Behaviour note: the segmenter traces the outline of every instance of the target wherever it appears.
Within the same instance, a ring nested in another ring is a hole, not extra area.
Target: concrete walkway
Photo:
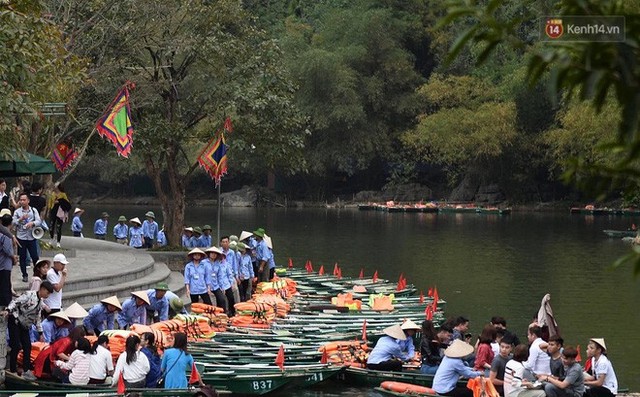
[[[68,276],[63,291],[63,307],[67,307],[75,301],[88,308],[107,296],[116,295],[122,300],[128,297],[132,291],[147,289],[160,282],[167,282],[171,290],[181,296],[184,290],[183,276],[179,273],[170,271],[166,264],[156,261],[144,250],[136,249],[111,242],[86,238],[63,237],[61,241],[62,251],[68,258]],[[27,289],[29,284],[22,282],[21,272],[19,266],[15,266],[12,273],[12,282],[15,290],[19,293]],[[42,251],[42,258],[51,259],[58,252],[50,251]],[[29,282],[33,274],[33,268],[28,268]]]

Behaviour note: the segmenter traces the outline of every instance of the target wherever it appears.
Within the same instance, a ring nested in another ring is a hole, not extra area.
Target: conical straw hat
[[[401,326],[401,328],[404,330],[421,330],[421,327],[416,324],[416,323],[409,319],[408,318]]]
[[[49,315],[49,317],[61,318],[62,319],[69,323],[71,323],[71,321],[64,311],[59,311]]]
[[[461,358],[470,355],[474,350],[473,346],[469,344],[458,339],[456,339],[444,352],[445,356],[452,358]]]
[[[203,256],[206,256],[205,252],[198,248],[193,248],[188,254],[189,257],[195,254],[199,254]]]
[[[111,305],[119,309],[120,310],[122,310],[122,308],[118,298],[116,298],[118,297],[114,295],[112,296],[111,296],[100,301],[103,303]]]
[[[140,298],[142,300],[148,305],[150,305],[150,302],[147,294],[146,291],[135,291],[131,293],[134,297]]]
[[[589,340],[595,343],[601,347],[603,351],[606,351],[606,346],[604,338],[592,338]]]
[[[252,236],[253,234],[253,233],[246,231],[242,231],[239,238],[239,241],[242,241]]]
[[[68,307],[68,308],[64,310],[68,317],[77,319],[84,318],[88,316],[88,312],[79,304],[75,301],[73,304]]]
[[[397,325],[390,326],[384,329],[383,331],[386,335],[399,340],[406,340],[406,336],[400,325],[395,324]]]

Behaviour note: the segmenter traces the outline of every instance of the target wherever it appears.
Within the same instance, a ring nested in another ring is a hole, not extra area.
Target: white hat
[[[416,323],[409,319],[406,320],[406,321],[402,323],[401,328],[404,330],[421,330],[421,327],[416,324]]]
[[[606,346],[604,338],[592,338],[589,340],[595,343],[601,347],[603,351],[606,351]]]
[[[84,212],[84,210],[78,207],[76,207],[74,211],[74,215],[75,214],[79,212]]]
[[[271,238],[267,235],[265,233],[264,238],[264,239],[268,248],[273,249],[273,246]]]
[[[58,262],[63,264],[66,265],[69,263],[65,255],[61,253],[57,253],[53,258],[53,263]]]
[[[142,224],[139,218],[137,217],[131,218],[129,222],[133,223],[137,223],[138,225],[142,225]]]
[[[204,251],[207,253],[211,253],[211,252],[222,255],[225,255],[223,251],[220,248],[213,246],[208,248]]]
[[[186,227],[182,230],[193,232],[195,230],[191,227]]]
[[[246,231],[242,231],[239,238],[239,241],[242,241],[248,238],[253,235],[253,233]]]
[[[395,325],[387,327],[383,330],[384,334],[398,340],[405,340],[407,339],[405,334],[400,325]]]
[[[135,291],[130,294],[133,295],[133,296],[142,300],[148,305],[150,305],[150,301],[146,291]]]
[[[73,304],[68,307],[68,308],[64,310],[68,317],[73,318],[79,319],[80,318],[84,318],[88,316],[88,312],[79,304],[75,301]]]
[[[1,210],[0,211],[0,217],[7,215],[11,216],[12,214],[10,210],[6,208],[5,208]]]
[[[59,311],[49,315],[49,317],[53,317],[62,319],[68,322],[69,323],[71,323],[71,321],[67,315],[64,311]]]
[[[198,254],[199,254],[206,257],[205,252],[204,253],[201,249],[197,248],[193,248],[188,254],[189,258],[191,255]]]
[[[474,350],[473,346],[461,340],[457,339],[444,351],[445,356],[452,358],[461,358],[470,355]]]
[[[102,303],[108,304],[113,306],[119,309],[120,310],[122,310],[121,304],[120,304],[119,300],[116,295],[114,295],[99,301]]]

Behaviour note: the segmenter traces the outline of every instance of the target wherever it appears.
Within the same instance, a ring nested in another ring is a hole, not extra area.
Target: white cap
[[[53,262],[59,262],[65,265],[66,265],[69,263],[65,255],[61,253],[59,253],[55,255],[53,259]]]

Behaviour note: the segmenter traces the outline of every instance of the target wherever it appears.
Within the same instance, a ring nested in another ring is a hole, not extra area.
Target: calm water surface
[[[410,282],[425,291],[432,286],[437,286],[440,296],[447,301],[447,316],[464,315],[471,319],[471,330],[476,336],[492,315],[502,315],[507,319],[509,328],[526,341],[526,329],[546,292],[551,294],[551,304],[566,344],[580,344],[584,353],[589,337],[604,337],[621,386],[640,391],[640,366],[637,361],[640,350],[640,279],[634,279],[630,268],[610,269],[611,263],[630,249],[622,241],[606,238],[601,229],[626,229],[633,221],[640,225],[640,219],[627,217],[595,217],[568,214],[515,213],[508,216],[493,216],[470,214],[429,214],[368,212],[356,210],[224,208],[222,216],[221,234],[236,234],[263,226],[272,237],[277,265],[286,265],[289,256],[301,268],[309,258],[317,269],[321,264],[330,270],[337,261],[345,275],[357,276],[362,267],[369,276],[377,269],[380,276],[395,281],[402,272]],[[99,212],[106,209],[115,220],[119,214],[142,217],[148,208],[136,207],[88,208],[84,217],[85,229],[90,228]],[[189,208],[185,219],[189,225],[216,224],[216,208]],[[330,388],[319,391],[303,391],[298,396],[327,397],[337,395],[376,396],[369,390]],[[160,216],[160,208],[151,208]]]

